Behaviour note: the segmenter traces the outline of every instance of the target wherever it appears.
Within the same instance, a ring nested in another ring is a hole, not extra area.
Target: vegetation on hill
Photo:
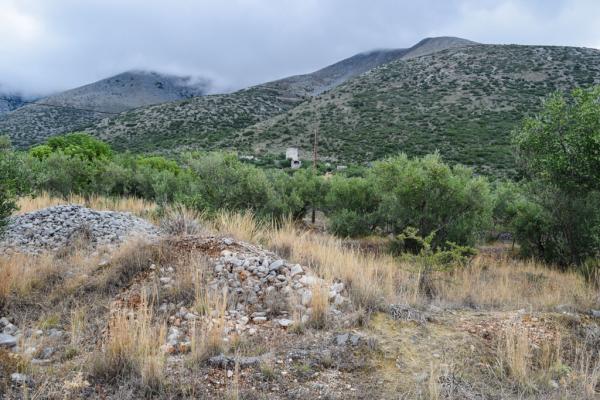
[[[510,146],[510,133],[524,117],[540,110],[543,99],[555,90],[563,91],[600,82],[600,50],[568,47],[499,45],[471,45],[439,51],[410,59],[399,59],[375,68],[315,97],[308,96],[304,86],[291,78],[259,86],[231,94],[205,97],[133,110],[115,118],[106,118],[88,131],[110,142],[118,149],[164,153],[192,149],[232,149],[248,154],[278,153],[291,145],[310,153],[315,129],[319,129],[319,154],[325,160],[341,163],[368,162],[403,152],[411,156],[421,156],[438,151],[447,162],[471,166],[481,173],[515,177],[516,169]]]
[[[465,46],[474,43],[464,39],[448,37],[426,39],[408,49],[377,50],[353,56],[309,74],[293,76],[264,84],[228,95],[215,96],[208,101],[168,103],[205,94],[209,85],[207,81],[193,82],[188,78],[143,71],[130,71],[87,85],[43,98],[40,103],[58,106],[50,107],[40,104],[29,105],[7,115],[0,119],[0,131],[10,135],[15,145],[22,147],[40,143],[50,136],[82,129],[92,124],[102,137],[115,138],[114,145],[118,148],[126,148],[133,151],[163,151],[174,146],[191,144],[204,149],[216,147],[220,137],[211,133],[215,131],[225,135],[287,110],[302,99],[321,93],[375,67],[394,60],[435,52],[447,48]],[[114,121],[95,123],[108,115],[93,111],[120,113],[135,108],[166,102],[165,107],[157,106],[131,114],[116,117]],[[123,130],[127,131],[119,138]]]
[[[286,111],[297,105],[302,99],[292,94],[265,86],[259,86],[224,95],[212,95],[136,109],[122,114],[116,118],[105,118],[93,128],[87,131],[109,142],[117,149],[143,152],[160,150],[164,152],[177,148],[182,151],[187,147],[207,150],[226,148],[230,145],[228,138],[241,129]]]
[[[286,113],[244,130],[231,140],[233,147],[247,152],[264,148],[279,150],[291,145],[310,151],[315,129],[319,128],[319,152],[322,157],[343,162],[371,161],[400,152],[419,156],[438,151],[446,161],[475,167],[477,171],[495,174],[515,175],[515,166],[510,147],[510,133],[524,117],[540,110],[543,99],[552,92],[600,83],[600,50],[567,47],[499,45],[477,45],[443,51],[409,60],[396,61],[377,68],[293,109]]]

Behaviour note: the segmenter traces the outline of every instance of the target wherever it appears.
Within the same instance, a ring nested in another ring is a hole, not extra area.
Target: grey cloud
[[[293,74],[309,72],[359,52],[375,48],[395,48],[409,46],[426,36],[451,35],[489,43],[557,44],[600,47],[600,3],[594,0],[569,1],[565,0],[510,1],[492,0],[405,1],[391,0],[172,0],[0,0],[0,82],[6,87],[31,93],[44,93],[74,87],[130,69],[146,69],[211,78],[220,87],[237,88]]]

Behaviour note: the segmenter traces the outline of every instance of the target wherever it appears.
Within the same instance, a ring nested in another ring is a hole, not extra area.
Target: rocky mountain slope
[[[21,95],[15,94],[11,92],[3,92],[0,86],[0,119],[2,115],[12,111],[24,105],[24,99]]]
[[[129,71],[94,83],[63,92],[41,99],[35,104],[29,104],[0,116],[0,132],[8,133],[16,145],[24,146],[42,141],[51,135],[80,129],[111,113],[119,113],[133,108],[183,99],[205,94],[210,86],[208,81],[195,82],[189,78],[144,71]]]
[[[509,141],[510,133],[525,116],[539,110],[544,97],[556,90],[567,90],[577,86],[587,87],[600,82],[600,51],[593,49],[565,47],[500,45],[477,45],[446,50],[408,60],[400,60],[381,66],[303,104],[286,113],[241,131],[231,139],[231,147],[246,151],[279,150],[291,145],[310,151],[314,132],[318,125],[320,132],[319,152],[323,159],[341,162],[365,162],[400,152],[418,156],[439,150],[446,160],[475,166],[481,171],[499,171],[510,174],[513,167]]]
[[[469,46],[477,43],[465,39],[453,37],[436,37],[424,39],[410,48],[402,49],[387,49],[375,50],[358,54],[309,74],[293,76],[269,83],[269,85],[288,89],[303,94],[314,96],[318,95],[339,85],[354,77],[366,72],[378,66],[400,59],[408,59],[451,48]]]
[[[464,39],[447,37],[425,39],[409,49],[379,50],[359,54],[317,71],[310,74],[294,76],[260,85],[229,94],[211,96],[141,108],[123,114],[116,117],[107,117],[87,130],[113,143],[116,147],[142,151],[163,151],[176,148],[181,149],[186,147],[209,149],[227,147],[231,144],[232,133],[285,112],[311,97],[333,88],[373,68],[398,59],[406,59],[421,54],[426,54],[444,49],[466,46],[475,43]]]

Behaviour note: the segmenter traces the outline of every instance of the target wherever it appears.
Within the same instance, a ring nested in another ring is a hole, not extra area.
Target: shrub
[[[589,90],[575,89],[569,98],[557,92],[545,102],[542,112],[536,117],[526,119],[519,130],[512,135],[520,164],[527,179],[527,184],[523,186],[525,199],[517,201],[513,223],[516,235],[524,254],[562,265],[581,265],[586,259],[600,255],[600,86]]]
[[[439,155],[435,154],[419,158],[410,159],[404,155],[388,159],[375,164],[371,173],[376,192],[382,197],[376,215],[380,226],[387,231],[397,234],[410,226],[416,228],[419,234],[425,237],[435,232],[432,247],[444,247],[448,241],[466,245],[473,245],[490,223],[493,203],[489,184],[484,178],[474,176],[472,169],[458,165],[451,167],[443,163]]]
[[[23,164],[23,159],[11,151],[10,141],[5,137],[0,136],[0,235],[7,224],[8,218],[16,208],[16,204],[15,200],[16,196],[23,195],[29,191],[29,178]]]
[[[41,159],[48,157],[52,153],[60,152],[70,156],[75,156],[90,161],[98,159],[106,159],[111,158],[112,152],[109,145],[83,132],[77,132],[69,134],[51,137],[45,144],[33,147],[30,151],[30,154],[35,157]]]

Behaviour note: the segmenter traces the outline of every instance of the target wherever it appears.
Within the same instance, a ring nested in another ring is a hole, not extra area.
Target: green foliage
[[[449,241],[464,244],[474,244],[481,234],[490,225],[493,202],[488,182],[483,178],[475,177],[470,169],[459,166],[451,167],[443,163],[438,154],[419,158],[410,159],[405,154],[376,163],[363,177],[350,177],[336,176],[331,180],[329,192],[326,197],[327,209],[330,213],[331,224],[330,228],[334,233],[344,236],[359,236],[376,231],[398,235],[409,227],[414,227],[419,235],[424,236],[434,235],[432,244],[434,248],[446,247]]]
[[[458,166],[450,167],[442,162],[439,155],[411,159],[404,155],[378,162],[371,168],[362,169],[359,176],[334,175],[330,178],[320,175],[310,167],[297,170],[264,169],[240,160],[236,154],[223,152],[191,153],[182,156],[179,163],[160,156],[137,156],[126,153],[107,156],[103,152],[78,151],[73,143],[90,143],[81,136],[56,137],[46,145],[38,146],[23,157],[23,170],[31,177],[36,190],[49,192],[65,197],[72,193],[85,195],[134,196],[156,201],[160,204],[177,203],[211,214],[223,209],[234,211],[251,210],[261,218],[277,221],[289,216],[300,220],[310,209],[322,209],[328,217],[331,231],[337,235],[355,237],[376,233],[397,235],[413,225],[419,235],[431,236],[433,249],[451,248],[450,242],[468,245],[474,243],[491,218],[492,205],[488,182],[484,179],[475,177],[470,169]],[[93,148],[104,148],[93,141]]]
[[[569,99],[560,93],[555,93],[544,104],[544,108],[538,116],[526,119],[521,127],[514,135],[513,139],[521,164],[530,176],[548,181],[566,190],[600,190],[600,86],[589,90],[575,89]]]
[[[34,157],[41,159],[48,157],[53,153],[62,153],[70,157],[78,157],[89,161],[93,161],[97,159],[109,159],[113,155],[109,145],[83,132],[76,132],[64,135],[51,137],[45,144],[33,147],[29,153]]]
[[[10,141],[5,140],[0,137],[2,144],[0,147],[0,236],[8,223],[8,218],[16,208],[16,204],[15,199],[17,195],[25,194],[27,181],[22,175],[21,160],[17,158],[10,148]]]
[[[96,183],[99,182],[103,169],[103,165],[83,158],[71,156],[61,152],[50,153],[46,158],[40,159],[33,157],[29,159],[29,167],[35,178],[35,186],[52,194],[65,197],[72,193],[86,195],[92,193]]]
[[[372,231],[375,227],[375,213],[378,204],[378,200],[375,194],[372,180],[365,178],[355,177],[347,178],[340,176],[335,176],[331,179],[329,191],[325,197],[325,201],[330,218],[330,230],[334,233],[340,236],[358,237],[366,235]]]
[[[420,158],[410,159],[404,155],[388,159],[375,164],[370,174],[374,182],[375,191],[382,197],[376,212],[379,225],[388,232],[398,234],[410,226],[415,227],[421,236],[428,236],[434,232],[433,248],[442,247],[449,241],[464,244],[474,244],[491,222],[492,199],[488,182],[483,177],[475,177],[470,169],[460,166],[450,167],[443,163],[439,155],[435,154]]]
[[[435,233],[431,233],[426,237],[419,236],[417,228],[407,227],[404,231],[395,237],[390,244],[390,253],[401,256],[425,267],[427,271],[444,269],[442,270],[465,266],[472,257],[477,254],[476,250],[469,246],[461,246],[451,242],[447,242],[443,249],[435,248],[432,246],[435,237]]]
[[[543,110],[538,117],[526,119],[520,129],[514,133],[513,139],[521,165],[527,178],[527,183],[522,186],[522,195],[514,201],[511,207],[514,232],[524,254],[562,265],[581,265],[589,258],[599,257],[600,251],[600,87],[589,90],[575,89],[570,97],[559,94],[552,95],[545,103]]]
[[[535,181],[524,186],[523,190],[525,195],[518,198],[514,204],[514,215],[512,223],[516,240],[520,244],[523,255],[539,258],[547,262],[563,265],[579,265],[590,257],[597,257],[600,246],[600,195],[597,191],[585,194],[576,194],[564,191],[547,183]]]
[[[168,171],[176,175],[180,173],[181,169],[176,161],[166,159],[165,157],[159,156],[150,156],[146,157],[142,156],[139,156],[136,161],[138,167],[148,167],[156,171]]]

